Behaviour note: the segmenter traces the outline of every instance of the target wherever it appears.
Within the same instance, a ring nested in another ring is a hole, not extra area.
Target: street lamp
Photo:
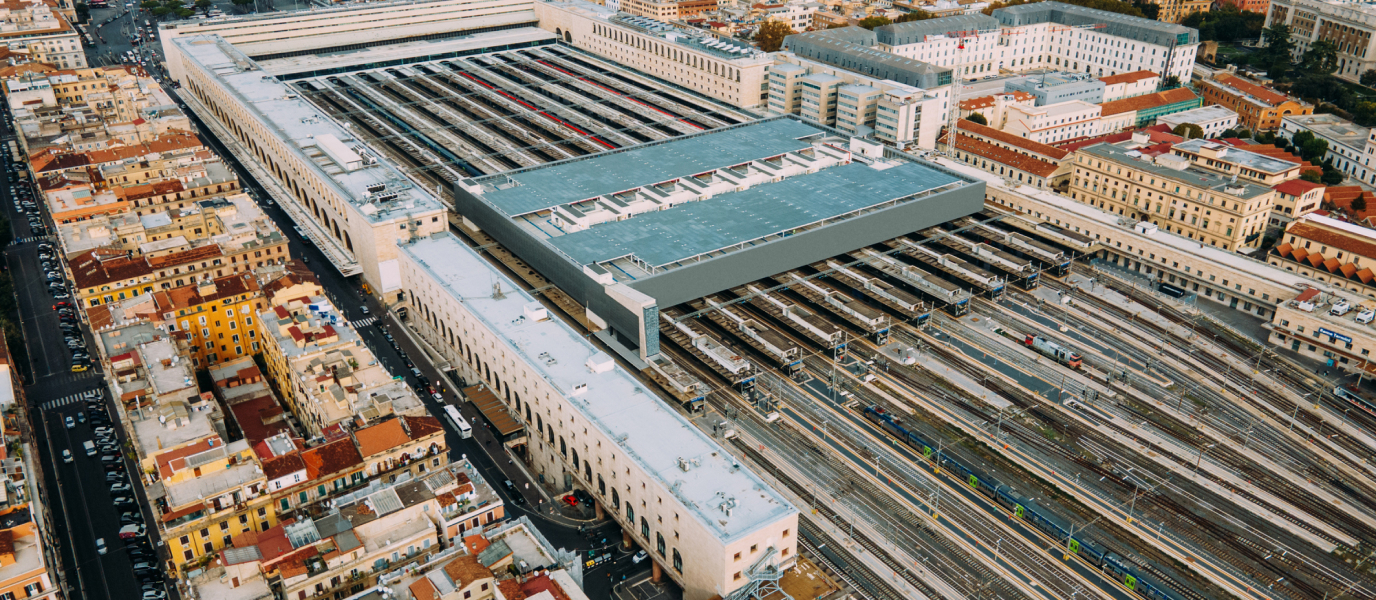
[[[1294,413],[1292,415],[1292,419],[1289,427],[1289,431],[1293,431],[1294,424],[1297,419],[1297,414],[1301,403],[1297,401]],[[1305,394],[1301,397],[1301,401],[1302,401],[1310,395],[1311,395],[1315,392],[1310,392]]]
[[[1205,446],[1201,446],[1199,451],[1194,469],[1196,476],[1202,459],[1203,454],[1210,448],[1211,448],[1218,444],[1209,444]]]

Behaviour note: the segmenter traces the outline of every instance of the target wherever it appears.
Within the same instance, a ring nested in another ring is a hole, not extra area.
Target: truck
[[[1025,340],[1025,344],[1034,350],[1057,361],[1073,369],[1079,369],[1082,364],[1082,356],[1058,344],[1038,335],[1028,334]]]

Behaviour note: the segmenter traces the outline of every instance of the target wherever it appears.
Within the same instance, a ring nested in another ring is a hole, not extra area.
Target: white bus
[[[460,438],[467,439],[472,437],[472,429],[468,422],[462,417],[458,409],[451,405],[445,405],[445,411],[450,421],[458,431]]]

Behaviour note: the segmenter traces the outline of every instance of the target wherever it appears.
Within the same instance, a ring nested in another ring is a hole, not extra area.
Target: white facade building
[[[88,67],[80,35],[59,9],[55,2],[40,0],[18,0],[0,5],[0,43],[14,52],[28,52],[32,61],[50,64],[61,69],[79,69]]]
[[[1238,114],[1230,109],[1220,106],[1214,105],[1167,115],[1158,118],[1157,123],[1169,125],[1172,129],[1181,124],[1194,124],[1200,126],[1204,133],[1204,137],[1209,138],[1219,137],[1224,131],[1236,128],[1238,121]]]
[[[989,124],[1009,133],[1039,143],[1046,144],[1079,138],[1095,136],[1101,134],[1100,127],[1101,109],[1099,105],[1081,101],[1070,101],[1044,106],[1011,105],[1005,108],[1000,125]]]
[[[922,149],[933,149],[943,121],[943,96],[937,93],[890,80],[877,80],[843,69],[803,58],[788,52],[772,54],[776,63],[769,71],[769,107],[772,112],[796,114],[859,136],[874,135],[878,138],[901,147],[912,145]]]
[[[629,537],[652,557],[656,579],[665,573],[682,588],[685,600],[727,597],[764,573],[784,570],[796,562],[799,511],[720,446],[576,332],[452,234],[442,233],[402,246],[402,278],[413,322],[427,341],[472,380],[482,380],[518,417],[527,430],[527,459],[533,470],[557,489],[582,488],[593,495],[600,510],[615,520]]]
[[[1316,138],[1328,141],[1325,159],[1331,159],[1335,168],[1365,184],[1376,184],[1376,169],[1371,166],[1372,157],[1376,154],[1376,133],[1370,128],[1363,127],[1332,114],[1316,114],[1312,115],[1292,115],[1283,117],[1278,135],[1287,139],[1293,139],[1294,135],[1302,131],[1310,131]]]
[[[1198,31],[1184,26],[1055,2],[1039,2],[997,9],[993,14],[1001,26],[1003,57],[999,68],[1015,71],[1047,68],[1085,72],[1100,76],[1146,70],[1166,76],[1177,76],[1182,84],[1189,82],[1199,43]]]

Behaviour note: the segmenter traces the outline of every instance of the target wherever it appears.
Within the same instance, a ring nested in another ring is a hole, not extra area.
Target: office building
[[[1235,129],[1238,123],[1238,117],[1237,113],[1225,107],[1213,105],[1162,116],[1157,118],[1157,122],[1167,125],[1173,129],[1182,124],[1191,124],[1199,126],[1203,132],[1203,138],[1212,138],[1221,137],[1224,131]]]
[[[852,71],[802,58],[787,52],[773,54],[776,61],[769,74],[770,95],[769,106],[772,112],[783,114],[790,113],[831,126],[856,136],[872,136],[899,147],[933,149],[938,131],[943,124],[942,97],[925,90],[889,80],[880,80],[863,76]]]
[[[998,19],[977,13],[885,25],[875,28],[875,48],[906,58],[950,69],[963,78],[971,79],[999,73],[1004,56],[1001,34]],[[957,49],[963,40],[964,50]]]
[[[1100,79],[1085,73],[1067,72],[1053,72],[1025,78],[1011,80],[1005,84],[1005,92],[1021,92],[1031,94],[1035,99],[1035,106],[1043,106],[1073,101],[1080,101],[1092,104],[1104,102],[1106,83]]]
[[[1199,43],[1198,31],[1189,27],[1051,1],[1005,7],[994,10],[993,17],[998,20],[1006,43],[1003,47],[1004,59],[1000,68],[1015,71],[1035,69],[1051,69],[1086,72],[1099,77],[1146,70],[1166,77],[1175,76],[1184,84],[1190,81]]]
[[[1161,76],[1153,71],[1141,70],[1100,77],[1098,79],[1104,86],[1102,103],[1152,93],[1159,90],[1161,83]]]
[[[582,488],[595,496],[599,513],[612,517],[622,528],[627,542],[635,542],[652,556],[655,580],[666,574],[681,587],[687,600],[724,596],[761,578],[775,577],[797,559],[798,511],[748,469],[736,464],[729,454],[583,338],[455,237],[446,233],[403,245],[403,269],[410,318],[422,336],[471,379],[488,384],[529,431],[525,455],[531,470],[556,489]]]
[[[1024,138],[1036,143],[1047,144],[1094,136],[1101,133],[1101,118],[1102,110],[1099,105],[1081,101],[1068,101],[1046,106],[1010,106],[1005,109],[998,127],[1002,130],[1015,136]]]
[[[1101,105],[1102,111],[1101,132],[1110,133],[1127,129],[1136,129],[1154,124],[1160,117],[1201,107],[1201,99],[1187,88],[1178,88],[1160,92],[1158,92],[1106,102]]]
[[[1366,3],[1327,2],[1319,0],[1271,0],[1266,13],[1266,26],[1285,24],[1290,26],[1291,39],[1294,43],[1293,58],[1299,61],[1314,43],[1321,40],[1332,42],[1338,49],[1337,59],[1338,69],[1333,75],[1357,83],[1363,73],[1376,67],[1376,35],[1376,7]]]
[[[1138,221],[1148,222],[1168,232],[1180,234],[1199,243],[1230,250],[1256,246],[1267,226],[1276,193],[1271,187],[1233,178],[1192,165],[1189,157],[1168,153],[1151,156],[1123,145],[1097,144],[1078,151],[1071,186],[1071,199]]]

